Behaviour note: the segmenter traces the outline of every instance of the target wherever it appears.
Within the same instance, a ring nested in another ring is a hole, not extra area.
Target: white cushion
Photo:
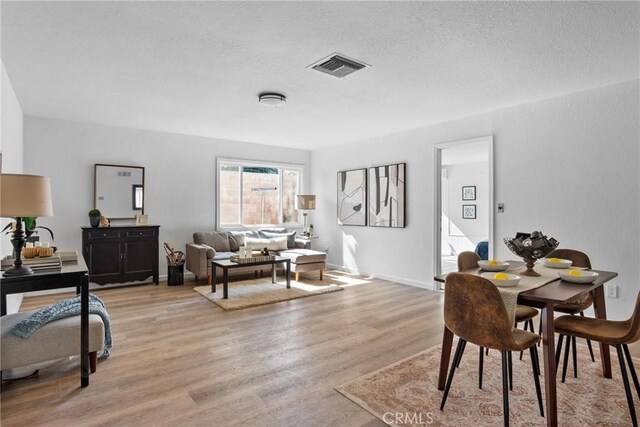
[[[287,249],[287,235],[281,237],[263,238],[259,238],[245,237],[245,245],[250,247],[254,249],[262,249],[266,247],[269,251],[270,250],[278,251]]]
[[[51,322],[44,325],[27,339],[23,339],[11,333],[11,329],[18,323],[31,315],[34,311],[26,311],[2,316],[0,323],[1,337],[2,342],[0,364],[2,370],[9,369],[80,354],[80,316],[74,316]],[[89,352],[98,351],[102,349],[104,341],[104,325],[99,315],[89,314]]]

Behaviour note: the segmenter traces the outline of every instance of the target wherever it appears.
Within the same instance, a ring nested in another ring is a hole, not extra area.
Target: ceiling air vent
[[[342,78],[368,66],[368,65],[346,57],[340,54],[332,54],[332,55],[313,64],[308,67],[339,78]]]

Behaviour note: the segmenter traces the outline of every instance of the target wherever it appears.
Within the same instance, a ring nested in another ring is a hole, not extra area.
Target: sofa
[[[194,232],[193,237],[193,242],[186,245],[186,269],[190,271],[198,278],[207,277],[210,285],[212,278],[211,260],[229,259],[232,255],[236,254],[241,246],[249,246],[255,249],[269,248],[269,252],[291,259],[291,269],[297,280],[300,272],[319,270],[321,281],[326,262],[326,253],[311,250],[309,240],[296,239],[296,232],[280,229],[268,229],[244,231],[227,231]],[[248,274],[253,273],[257,278],[257,274],[271,274],[271,266],[247,266],[229,270],[230,275]],[[217,277],[221,277],[222,273],[221,269],[217,269]]]

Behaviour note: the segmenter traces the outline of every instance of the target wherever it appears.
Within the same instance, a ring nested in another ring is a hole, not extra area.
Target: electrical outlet
[[[617,298],[618,296],[618,286],[613,284],[607,284],[605,285],[606,289],[606,296],[610,298]]]
[[[504,213],[504,204],[502,203],[498,203],[497,208],[498,213]]]

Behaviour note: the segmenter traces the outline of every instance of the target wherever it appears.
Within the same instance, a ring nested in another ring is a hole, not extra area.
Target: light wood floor
[[[373,278],[369,284],[347,287],[345,291],[232,312],[225,312],[192,290],[193,283],[178,287],[148,285],[94,291],[107,305],[112,321],[114,345],[111,358],[98,362],[97,372],[91,375],[89,388],[79,389],[79,358],[62,361],[40,371],[39,377],[5,384],[1,396],[1,421],[3,427],[22,425],[88,426],[92,425],[179,426],[205,425],[210,426],[248,425],[277,426],[380,426],[381,422],[332,389],[351,379],[388,365],[439,343],[442,329],[442,294]],[[39,307],[61,297],[26,298],[22,309]]]

